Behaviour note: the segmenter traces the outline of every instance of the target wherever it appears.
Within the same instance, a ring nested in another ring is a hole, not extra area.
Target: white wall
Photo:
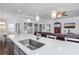
[[[16,26],[16,23],[20,22],[20,33],[24,33],[23,34],[25,33],[24,28],[24,22],[27,22],[27,18],[23,18],[22,15],[20,15],[8,12],[2,11],[0,11],[0,16],[2,16],[6,22],[6,25],[7,29],[5,30],[8,30],[8,24],[15,24]],[[44,20],[43,23],[41,18],[41,21],[37,22],[37,21],[31,19],[31,23],[35,24],[33,23],[44,24],[45,22]],[[33,26],[33,28],[34,28],[34,27]],[[15,28],[15,30],[16,30],[16,29]],[[34,31],[34,30],[33,29],[33,31]]]
[[[79,34],[79,17],[73,17],[69,18],[64,18],[60,19],[52,20],[47,21],[46,24],[51,24],[51,33],[54,33],[54,23],[56,22],[60,22],[62,25],[61,30],[61,34],[67,34],[68,30],[69,29],[64,28],[64,23],[75,23],[75,28],[70,29],[70,32],[72,32],[76,34]]]
[[[64,28],[64,23],[75,23],[75,28],[74,29],[70,29],[71,31],[72,32],[76,34],[79,34],[79,17],[73,17],[69,18],[66,18],[54,20],[51,20],[47,21],[49,20],[44,21],[46,20],[42,21],[44,19],[41,19],[41,21],[37,22],[34,20],[30,21],[33,23],[37,23],[46,24],[51,24],[51,33],[54,33],[54,23],[56,22],[60,22],[62,24],[61,33],[63,34],[67,32],[69,30]],[[20,29],[21,33],[25,33],[24,28],[24,22],[27,22],[27,19],[25,19],[16,14],[11,13],[7,12],[4,12],[3,15],[2,15],[7,24],[10,23],[14,23],[15,25],[18,21],[19,19],[20,25]],[[46,31],[46,25],[45,28],[43,31]],[[1,17],[1,12],[0,15]]]
[[[72,32],[76,34],[79,34],[79,17],[71,17],[73,18],[68,18],[58,19],[53,22],[55,23],[56,22],[60,22],[62,24],[61,31],[62,34],[69,32],[67,31],[69,30],[64,28],[64,23],[75,23],[75,28],[71,29],[70,28],[70,32]],[[54,29],[54,28],[53,27],[53,29]]]
[[[8,26],[9,24],[14,24],[14,26],[15,26],[15,25],[18,22],[19,18],[18,15],[12,13],[9,13],[9,12],[0,11],[0,17],[2,17],[5,22],[6,22],[6,31],[11,31],[8,29]],[[14,29],[14,30],[12,29],[13,31],[15,31],[16,34],[16,29]],[[10,25],[10,26],[12,26]],[[15,27],[14,27],[15,28]]]

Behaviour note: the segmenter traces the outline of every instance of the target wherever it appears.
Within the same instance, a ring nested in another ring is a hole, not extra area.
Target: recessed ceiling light
[[[19,9],[18,12],[19,13],[21,13],[23,11]]]
[[[39,16],[36,16],[36,21],[39,21]]]
[[[27,22],[30,22],[32,20],[28,19],[27,18]]]

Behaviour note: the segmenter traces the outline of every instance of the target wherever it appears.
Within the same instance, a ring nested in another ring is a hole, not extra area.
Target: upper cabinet
[[[41,32],[51,32],[51,24],[38,23],[30,23],[24,22],[24,31],[28,33],[32,33]]]
[[[30,23],[24,22],[24,31],[30,34],[33,33],[33,23]]]
[[[27,31],[27,24],[28,23],[24,22],[24,30]]]
[[[36,23],[34,25],[34,32],[43,32],[44,28],[45,28],[44,24],[42,24],[38,23],[40,24]]]
[[[51,32],[51,24],[46,24],[46,32]]]
[[[42,24],[39,24],[39,32],[42,32],[43,26]]]
[[[32,32],[33,34],[33,24],[31,23],[27,23],[27,33],[31,34]]]
[[[34,32],[38,32],[38,24],[36,22],[34,25]]]

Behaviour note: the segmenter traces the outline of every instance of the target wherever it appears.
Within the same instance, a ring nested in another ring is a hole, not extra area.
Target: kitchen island
[[[70,42],[66,41],[57,40],[49,38],[42,37],[38,40],[36,40],[36,36],[32,34],[28,34],[24,35],[22,34],[20,35],[8,35],[8,36],[10,39],[11,40],[15,43],[13,44],[16,44],[25,54],[30,55],[75,55],[73,54],[79,55],[79,43]],[[24,40],[27,39],[25,40],[30,39],[37,41],[38,42],[44,43],[45,45],[35,50],[32,50],[28,48],[19,42],[20,40]]]

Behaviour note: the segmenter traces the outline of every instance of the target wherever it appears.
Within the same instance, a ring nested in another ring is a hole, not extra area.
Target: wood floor
[[[0,55],[8,55],[8,47],[6,42],[3,43],[0,39]]]

